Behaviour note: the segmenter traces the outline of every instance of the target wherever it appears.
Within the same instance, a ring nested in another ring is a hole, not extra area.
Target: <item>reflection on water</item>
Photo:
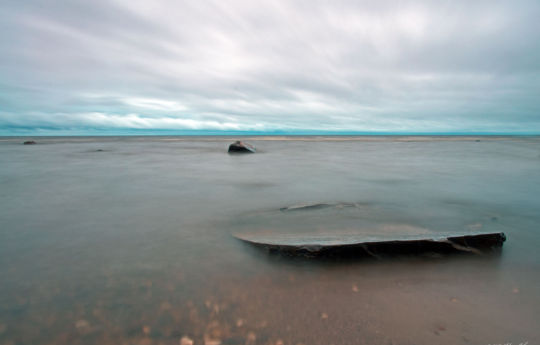
[[[23,147],[21,139],[2,139],[0,150],[0,344],[178,344],[192,340],[197,344],[353,344],[471,344],[539,342],[535,324],[540,316],[538,234],[540,199],[540,138],[519,138],[431,140],[410,138],[390,138],[307,141],[265,138],[248,141],[258,148],[258,154],[243,156],[225,154],[231,138],[82,138],[36,139],[37,145]],[[236,232],[362,232],[374,234],[414,231],[437,232],[441,231],[503,231],[509,236],[501,255],[436,257],[430,256],[383,260],[308,261],[269,256],[245,246],[230,235]]]

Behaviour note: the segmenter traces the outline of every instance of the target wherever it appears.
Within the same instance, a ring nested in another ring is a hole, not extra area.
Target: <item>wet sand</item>
[[[388,138],[316,139],[251,138],[259,153],[248,156],[229,156],[225,149],[232,138],[33,138],[39,144],[25,147],[19,138],[1,138],[0,153],[0,344],[190,344],[379,344],[460,344],[537,343],[540,314],[540,235],[537,229],[540,222],[540,138],[534,137],[423,139]],[[270,255],[233,239],[234,232],[378,232],[398,229],[421,231],[503,231],[509,236],[501,252],[488,255],[427,255],[386,259],[309,260]],[[315,202],[331,204],[354,204],[358,207],[322,208],[283,213],[283,207]]]

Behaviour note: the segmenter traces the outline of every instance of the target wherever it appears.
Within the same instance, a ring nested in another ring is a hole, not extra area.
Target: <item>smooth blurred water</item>
[[[540,317],[540,228],[540,137],[443,137],[247,138],[259,151],[249,155],[227,155],[227,145],[237,138],[195,137],[36,138],[38,145],[22,145],[23,138],[4,138],[0,142],[0,344],[178,344],[182,336],[188,336],[200,344],[218,339],[224,344],[266,343],[305,344],[434,344],[538,343],[537,321]],[[469,231],[505,231],[508,239],[500,256],[411,257],[406,259],[317,262],[273,257],[242,244],[230,235],[240,232],[379,232],[384,230],[399,231],[410,229],[432,232]],[[283,213],[279,208],[308,203],[352,204],[356,207],[336,207]]]

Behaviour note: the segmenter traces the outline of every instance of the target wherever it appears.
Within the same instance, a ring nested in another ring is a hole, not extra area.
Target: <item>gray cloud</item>
[[[7,1],[0,9],[0,129],[22,128],[95,129],[188,129],[270,131],[307,129],[341,131],[452,131],[540,132],[540,23],[540,4],[536,1],[447,1],[226,1],[33,1]]]

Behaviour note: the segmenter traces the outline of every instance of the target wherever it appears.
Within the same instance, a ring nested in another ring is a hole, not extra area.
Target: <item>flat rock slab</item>
[[[307,256],[334,256],[338,255],[349,256],[372,256],[404,254],[419,254],[429,252],[442,253],[463,252],[480,253],[502,247],[506,237],[504,233],[496,233],[471,232],[461,233],[442,234],[436,233],[390,237],[367,236],[358,234],[336,235],[324,235],[320,234],[306,235],[268,234],[264,235],[238,234],[233,235],[238,239],[271,252],[278,252],[290,255]]]

